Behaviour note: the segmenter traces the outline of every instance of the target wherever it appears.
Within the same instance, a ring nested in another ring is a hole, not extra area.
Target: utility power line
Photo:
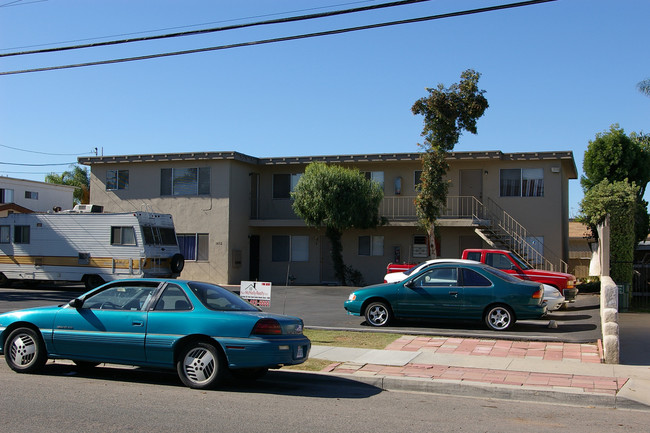
[[[90,154],[94,154],[95,152],[94,151],[81,153],[53,153],[43,152],[18,148],[0,144],[0,147],[2,147],[10,149],[29,153],[46,155],[55,156],[76,156]]]
[[[273,13],[257,15],[245,17],[228,19],[197,24],[170,27],[158,29],[154,29],[117,34],[118,35],[109,35],[98,37],[92,37],[63,41],[37,44],[19,47],[7,48],[0,48],[0,51],[5,51],[38,47],[50,46],[67,43],[75,43],[87,41],[129,36],[134,35],[138,35],[156,32],[176,30],[181,29],[194,28],[202,26],[254,19],[264,18],[266,17],[291,14],[316,10],[320,10],[335,7],[345,6],[364,3],[371,3],[377,0],[361,0],[358,1],[342,3],[325,6],[301,9],[296,10]],[[46,0],[38,0],[41,1],[48,1]]]
[[[73,165],[77,163],[76,160],[75,162],[61,163],[36,164],[20,163],[16,163],[0,162],[0,164],[4,165],[19,166],[26,166],[39,167],[52,166]]]
[[[527,1],[494,6],[422,17],[380,23],[332,30],[312,33],[253,41],[217,46],[187,50],[154,54],[124,58],[81,63],[37,68],[0,72],[0,75],[10,75],[66,69],[120,63],[191,54],[236,48],[297,40],[330,35],[341,34],[358,31],[434,20],[475,14],[520,7],[556,1],[557,0],[532,0]]]
[[[281,24],[327,17],[379,9],[432,1],[433,0],[402,0],[389,3],[361,7],[350,9],[333,11],[278,19],[212,28],[159,35],[117,40],[77,45],[18,52],[0,54],[0,57],[5,57],[47,53],[115,45],[180,37],[206,34],[230,30],[275,24]]]

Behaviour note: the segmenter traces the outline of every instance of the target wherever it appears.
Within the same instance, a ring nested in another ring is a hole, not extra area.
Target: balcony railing
[[[441,218],[480,219],[484,218],[484,207],[480,201],[475,197],[471,196],[447,196],[447,207],[441,213]],[[415,204],[415,196],[385,196],[380,206],[380,215],[386,218],[390,221],[413,221],[417,220]]]

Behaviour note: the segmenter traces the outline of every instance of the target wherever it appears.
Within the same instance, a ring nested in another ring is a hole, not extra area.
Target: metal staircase
[[[568,269],[568,264],[562,260],[559,256],[545,247],[543,255],[537,247],[543,247],[543,242],[539,239],[530,235],[524,226],[523,226],[491,199],[488,198],[487,204],[478,206],[482,214],[476,216],[477,226],[475,231],[483,240],[494,248],[510,250],[522,260],[533,268],[566,273]]]

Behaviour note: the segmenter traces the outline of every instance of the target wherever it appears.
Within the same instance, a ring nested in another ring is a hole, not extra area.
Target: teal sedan
[[[154,279],[130,279],[114,281],[99,287],[63,305],[28,309],[0,314],[0,351],[11,369],[20,373],[36,372],[44,366],[48,359],[71,359],[80,367],[92,367],[102,363],[133,365],[176,370],[182,382],[190,388],[203,389],[216,387],[228,373],[247,379],[257,379],[270,368],[303,363],[307,359],[311,345],[310,341],[303,333],[303,322],[300,318],[263,312],[228,290],[216,285],[193,281]]]
[[[375,285],[359,289],[351,293],[344,307],[350,315],[364,316],[369,325],[378,327],[390,324],[393,319],[434,319],[483,320],[489,329],[500,331],[509,330],[518,319],[539,319],[547,313],[543,298],[544,290],[542,284],[518,279],[499,270],[480,263],[465,263],[443,262],[426,266],[415,273],[398,282]]]

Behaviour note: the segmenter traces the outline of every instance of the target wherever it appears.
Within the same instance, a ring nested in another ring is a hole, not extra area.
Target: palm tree
[[[87,170],[75,165],[72,171],[65,171],[60,175],[55,173],[51,173],[45,177],[45,182],[49,183],[74,186],[76,187],[73,194],[74,204],[85,204],[89,203],[89,175]]]

